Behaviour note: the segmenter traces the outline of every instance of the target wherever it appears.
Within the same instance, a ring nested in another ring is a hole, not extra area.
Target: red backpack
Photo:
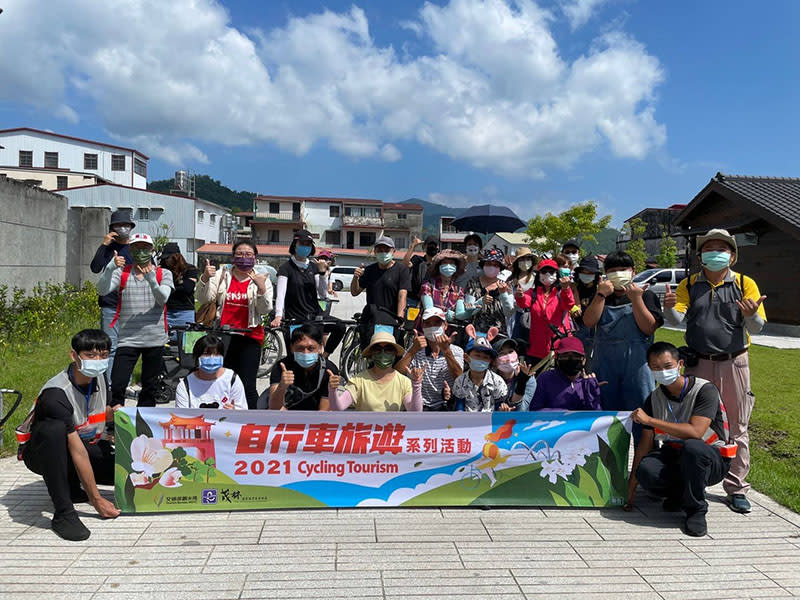
[[[118,290],[118,297],[115,315],[109,326],[112,327],[117,323],[121,310],[122,300],[122,293],[125,288],[132,269],[132,265],[128,264],[123,269],[120,280],[120,284]],[[156,275],[157,283],[160,284],[162,280],[163,272],[161,267],[156,267]],[[165,331],[168,331],[166,302],[163,311]]]

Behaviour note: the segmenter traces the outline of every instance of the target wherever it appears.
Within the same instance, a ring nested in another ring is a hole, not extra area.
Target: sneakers
[[[730,509],[735,512],[740,513],[747,513],[751,512],[751,505],[744,494],[731,494],[728,498],[728,504]]]
[[[705,513],[696,513],[689,516],[685,519],[683,530],[685,534],[694,537],[704,537],[707,533],[707,527]]]
[[[54,532],[62,538],[69,541],[82,541],[90,538],[90,530],[84,526],[75,512],[54,516],[52,520],[52,528]]]
[[[662,509],[666,512],[678,512],[682,510],[682,503],[680,498],[670,498],[668,497],[663,500],[662,505]]]

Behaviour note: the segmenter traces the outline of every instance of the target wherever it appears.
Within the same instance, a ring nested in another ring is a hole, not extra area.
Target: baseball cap
[[[479,337],[470,339],[466,346],[465,351],[468,353],[473,350],[479,350],[488,353],[494,358],[497,356],[497,352],[492,346],[486,337]]]
[[[438,317],[441,319],[446,321],[446,316],[442,309],[435,307],[430,307],[425,309],[422,314],[422,319],[423,321],[433,317]]]
[[[129,242],[130,244],[141,243],[145,243],[153,246],[154,244],[151,236],[145,233],[136,233],[130,236]]]
[[[554,345],[554,352],[557,354],[561,354],[569,352],[573,352],[585,356],[585,353],[583,343],[577,338],[573,336],[567,336],[569,337],[562,338],[556,341]]]
[[[374,245],[376,246],[380,245],[384,245],[393,249],[395,249],[395,245],[393,239],[387,236],[380,236],[376,241]]]

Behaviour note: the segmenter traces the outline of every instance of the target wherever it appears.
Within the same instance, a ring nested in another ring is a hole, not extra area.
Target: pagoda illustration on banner
[[[211,458],[216,459],[214,441],[211,436],[211,428],[216,422],[204,420],[204,415],[193,417],[183,417],[170,413],[171,417],[168,421],[159,423],[163,430],[164,434],[162,441],[164,447],[170,449],[181,447],[189,454],[201,461]]]

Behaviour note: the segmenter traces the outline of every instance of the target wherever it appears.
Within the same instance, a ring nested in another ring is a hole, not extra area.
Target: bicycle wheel
[[[351,325],[347,327],[346,331],[341,343],[341,349],[342,354],[348,351],[352,346],[354,342],[356,335],[356,327]]]
[[[368,366],[367,359],[362,356],[360,348],[357,343],[348,350],[348,352],[341,359],[340,371],[345,380],[349,381],[357,374],[367,369]]]
[[[276,363],[286,356],[283,337],[280,330],[266,329],[264,343],[262,347],[260,364],[258,369],[257,376],[259,378],[267,377]]]

